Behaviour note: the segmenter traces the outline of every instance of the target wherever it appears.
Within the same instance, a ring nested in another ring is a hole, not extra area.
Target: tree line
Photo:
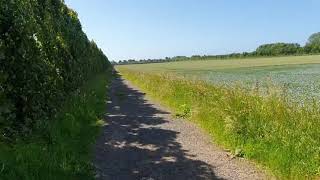
[[[163,59],[146,59],[136,60],[132,59],[126,60],[121,60],[118,62],[113,62],[111,63],[120,65],[125,64],[135,64],[154,63],[171,62],[175,61],[198,60],[209,60],[220,59],[243,58],[251,57],[278,56],[300,55],[315,54],[320,53],[320,31],[319,33],[315,33],[310,36],[305,46],[301,46],[300,44],[296,43],[278,43],[266,44],[259,46],[256,50],[252,52],[234,53],[222,55],[204,55],[202,56],[198,55],[194,55],[190,57],[185,56],[167,57]]]
[[[89,40],[83,31],[76,12],[66,6],[62,0],[0,0],[0,108],[0,140],[12,141],[16,134],[27,135],[33,131],[36,127],[45,126],[55,114],[64,100],[71,93],[78,89],[85,81],[99,72],[104,71],[111,66],[107,58],[94,42]]]

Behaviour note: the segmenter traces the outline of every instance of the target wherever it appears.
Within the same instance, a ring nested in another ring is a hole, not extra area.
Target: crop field
[[[278,57],[274,58],[264,58],[216,60],[196,61],[188,61],[165,63],[146,64],[138,65],[126,65],[120,67],[132,70],[155,72],[159,73],[166,72],[174,73],[191,79],[198,79],[219,85],[228,86],[241,86],[245,88],[259,88],[262,92],[271,87],[289,96],[295,100],[320,98],[320,56],[313,56]]]
[[[319,98],[320,56],[302,56],[294,57],[257,59],[196,61],[138,65],[116,66],[122,76],[140,88],[152,98],[171,109],[177,117],[188,119],[196,123],[211,135],[212,139],[235,154],[251,159],[266,167],[282,179],[311,179],[320,175],[320,151],[319,147],[320,107],[319,99],[312,98],[316,96]],[[304,101],[306,97],[316,101]],[[241,87],[256,87],[251,90]],[[281,96],[287,93],[291,96]],[[278,86],[272,85],[273,82]]]

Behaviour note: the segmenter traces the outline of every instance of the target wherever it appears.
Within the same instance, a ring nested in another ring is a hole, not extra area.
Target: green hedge
[[[0,134],[1,132],[0,140],[14,140],[16,134],[27,135],[38,127],[44,127],[55,113],[68,94],[74,91],[85,81],[91,76],[108,68],[110,64],[107,58],[94,42],[88,40],[87,36],[83,31],[76,12],[70,9],[60,0],[0,0]]]

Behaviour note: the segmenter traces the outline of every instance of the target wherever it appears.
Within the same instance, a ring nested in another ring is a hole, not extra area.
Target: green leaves
[[[308,44],[318,44],[319,46],[320,42],[320,32],[316,33],[315,33],[310,36],[308,40]]]
[[[275,43],[271,44],[267,44],[259,46],[255,52],[259,55],[262,56],[273,56],[286,55],[290,55],[297,54],[302,51],[303,48],[298,44],[294,43]]]
[[[22,129],[31,129],[39,121],[44,121],[54,114],[60,106],[62,100],[70,93],[79,87],[89,78],[95,74],[104,70],[110,66],[107,58],[94,42],[89,41],[82,29],[76,13],[68,8],[61,0],[33,0],[31,1],[19,0],[10,1],[0,0],[0,84],[0,98],[5,96],[5,100],[0,99],[0,108],[2,102],[11,102],[9,108],[11,116],[1,116],[4,121],[12,121],[6,125],[0,124],[0,131],[6,128],[14,129],[19,132]]]
[[[305,47],[305,51],[308,53],[320,53],[320,31],[319,33],[315,33],[310,36],[307,43]]]

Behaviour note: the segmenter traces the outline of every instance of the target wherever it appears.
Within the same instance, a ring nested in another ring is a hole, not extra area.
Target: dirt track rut
[[[108,113],[106,116],[107,125],[103,128],[103,133],[97,142],[94,163],[97,169],[97,179],[106,180],[185,180],[230,179],[268,179],[262,172],[258,170],[250,163],[244,160],[233,158],[226,152],[214,145],[208,136],[194,124],[185,120],[173,119],[170,112],[147,99],[143,93],[126,81],[120,78],[116,78],[112,83],[110,93],[110,100],[108,103]]]

